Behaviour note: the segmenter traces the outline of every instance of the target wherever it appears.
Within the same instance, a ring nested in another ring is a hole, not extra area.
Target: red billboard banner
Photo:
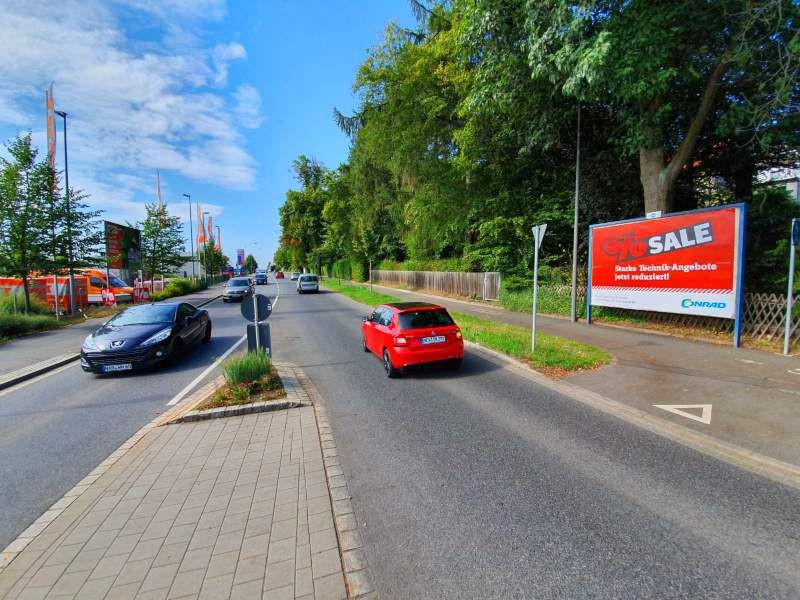
[[[589,305],[732,318],[736,318],[737,313],[743,252],[742,244],[744,221],[743,207],[739,204],[717,208],[678,213],[659,218],[634,220],[595,225],[590,228]]]

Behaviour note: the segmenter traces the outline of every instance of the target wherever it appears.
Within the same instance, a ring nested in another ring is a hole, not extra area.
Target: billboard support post
[[[737,294],[736,295],[736,312],[734,324],[734,335],[733,344],[735,348],[741,347],[742,317],[744,302],[744,276],[745,270],[744,263],[745,253],[747,204],[740,204],[737,213],[738,237],[738,251],[736,259],[738,263]]]
[[[547,225],[546,223],[532,227],[532,231],[534,240],[534,262],[533,285],[532,312],[531,345],[531,351],[532,353],[535,349],[536,320],[538,288],[538,264],[539,250]]]
[[[794,288],[795,264],[796,247],[800,241],[800,219],[794,218],[792,220],[790,240],[789,266],[787,290],[787,295],[785,325],[783,355],[788,355],[790,350],[790,343],[792,324],[793,292]]]

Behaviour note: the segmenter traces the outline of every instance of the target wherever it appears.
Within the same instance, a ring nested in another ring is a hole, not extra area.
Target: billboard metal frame
[[[667,218],[684,215],[715,211],[732,208],[736,210],[736,239],[738,248],[734,256],[735,266],[734,283],[737,287],[735,295],[736,303],[733,337],[733,345],[737,348],[741,346],[742,319],[744,292],[744,267],[747,218],[747,205],[743,203],[734,203],[713,207],[670,213],[657,218]],[[657,220],[644,217],[633,218],[590,225],[589,230],[586,306],[586,320],[588,324],[592,324],[592,253],[593,247],[592,240],[594,228],[631,223]]]

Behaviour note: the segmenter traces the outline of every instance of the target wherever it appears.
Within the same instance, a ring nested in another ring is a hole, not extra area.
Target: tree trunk
[[[737,202],[745,201],[746,202],[752,200],[753,192],[753,187],[754,169],[752,163],[748,164],[737,169],[732,175],[734,196]]]
[[[648,148],[642,148],[639,153],[640,163],[640,179],[643,187],[646,213],[657,211],[667,213],[672,210],[672,187],[666,176],[666,170],[664,162],[664,147]]]
[[[28,275],[24,273],[22,277],[23,283],[24,296],[25,306],[25,313],[28,314],[31,308]]]

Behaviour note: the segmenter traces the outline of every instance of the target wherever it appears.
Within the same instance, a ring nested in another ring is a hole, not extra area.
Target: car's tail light
[[[402,336],[398,336],[394,338],[394,346],[406,346],[407,344],[407,339]]]
[[[458,339],[462,339],[462,334],[460,330],[457,330],[455,334],[457,340]]]

